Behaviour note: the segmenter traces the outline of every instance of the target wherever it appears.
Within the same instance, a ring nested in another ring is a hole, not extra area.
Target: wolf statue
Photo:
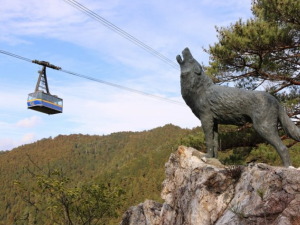
[[[300,141],[300,130],[290,119],[276,98],[266,92],[260,91],[252,91],[236,88],[217,85],[213,83],[212,79],[205,74],[201,66],[193,57],[189,49],[185,48],[182,52],[183,59],[179,54],[176,58],[181,68],[181,94],[186,103],[191,109],[195,116],[201,120],[202,126],[204,132],[207,151],[206,157],[213,157],[217,158],[218,144],[218,124],[223,124],[242,125],[248,122],[252,123],[255,130],[276,149],[285,167],[291,166],[290,156],[287,148],[282,142],[278,134],[278,122],[280,122],[285,132],[293,139]]]

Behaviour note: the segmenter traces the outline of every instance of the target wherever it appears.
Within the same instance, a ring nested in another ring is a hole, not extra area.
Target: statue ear
[[[197,63],[194,67],[194,73],[198,74],[196,75],[201,75],[202,73],[202,69],[200,65],[198,64]]]

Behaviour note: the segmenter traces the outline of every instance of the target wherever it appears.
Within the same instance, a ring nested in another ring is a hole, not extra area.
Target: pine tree
[[[284,104],[289,115],[300,122],[300,35],[300,0],[252,0],[252,6],[253,18],[244,21],[240,20],[233,24],[227,27],[216,28],[218,33],[218,37],[219,41],[204,51],[210,53],[210,65],[207,69],[208,73],[213,76],[216,82],[234,82],[237,87],[239,87],[253,90],[262,87],[267,91],[274,95]]]

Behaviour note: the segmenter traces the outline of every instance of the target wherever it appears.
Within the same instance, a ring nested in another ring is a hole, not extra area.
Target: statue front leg
[[[214,156],[214,135],[213,126],[214,128],[213,120],[211,119],[202,119],[201,122],[202,122],[202,126],[205,136],[205,142],[207,151],[206,156],[206,157],[211,158],[215,157]]]
[[[214,122],[213,131],[213,156],[214,158],[218,158],[219,143],[218,136],[218,123],[216,122]]]

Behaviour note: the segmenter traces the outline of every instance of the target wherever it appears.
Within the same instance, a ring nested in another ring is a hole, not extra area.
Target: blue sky
[[[0,49],[28,58],[47,61],[64,69],[159,96],[183,102],[180,92],[179,71],[130,42],[71,6],[63,0],[1,0],[0,15]],[[0,102],[1,106],[0,117],[0,150],[9,150],[20,145],[33,142],[43,138],[54,137],[60,134],[72,134],[76,133],[101,135],[121,131],[141,131],[171,123],[187,129],[201,125],[187,106],[174,104],[140,95],[80,78],[61,72],[49,69],[47,71],[50,92],[64,99],[64,113],[51,116],[27,109],[26,102],[28,93],[34,92],[40,66],[0,54]],[[217,41],[215,26],[227,26],[241,18],[245,20],[251,16],[251,0],[189,0],[185,1],[177,0],[130,0],[77,0],[82,4],[175,62],[175,57],[186,47],[190,48],[195,58],[207,65],[209,56],[202,50]]]

